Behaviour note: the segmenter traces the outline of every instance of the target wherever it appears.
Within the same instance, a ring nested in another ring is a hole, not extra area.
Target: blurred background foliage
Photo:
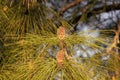
[[[120,25],[119,21],[120,17],[120,0],[0,0],[0,80],[120,80],[120,42],[119,44]],[[61,66],[58,64],[56,56],[61,49],[61,42],[58,37],[57,31],[61,26],[65,28],[65,35],[64,43],[67,56],[65,55]]]

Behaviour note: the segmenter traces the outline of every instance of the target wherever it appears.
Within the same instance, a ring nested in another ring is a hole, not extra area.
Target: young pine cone
[[[56,56],[57,63],[59,67],[61,67],[64,61],[65,51],[66,50],[62,50],[58,51],[58,52]]]
[[[65,34],[65,28],[61,26],[62,27],[59,27],[57,31],[57,35],[60,40],[64,40],[66,32]]]

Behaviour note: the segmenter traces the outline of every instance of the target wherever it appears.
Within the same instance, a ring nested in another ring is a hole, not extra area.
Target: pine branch
[[[76,6],[77,5],[83,1],[81,0],[75,0],[75,1],[68,4],[64,7],[62,7],[62,10],[61,8],[60,13],[61,15],[66,11],[72,7]]]
[[[90,10],[89,8],[89,12],[88,12],[86,17],[89,18],[92,16],[97,15],[95,14],[99,14],[105,12],[109,12],[113,10],[120,10],[120,5],[119,7],[120,3],[116,3],[118,4],[113,5],[115,4],[109,5],[105,5],[107,6],[102,5],[104,6],[94,8]],[[74,22],[78,22],[80,18],[81,18],[83,14],[77,16],[76,17],[73,22],[74,24]],[[88,11],[89,5],[88,5],[83,8],[85,9],[81,9],[82,12],[86,11],[87,9]]]

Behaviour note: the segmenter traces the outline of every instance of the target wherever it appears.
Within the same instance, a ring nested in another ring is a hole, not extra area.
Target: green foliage
[[[60,17],[55,12],[43,5],[43,2],[37,1],[39,2],[34,2],[36,0],[30,0],[33,1],[33,2],[29,2],[30,6],[29,5],[29,9],[26,7],[25,0],[21,0],[17,2],[16,0],[10,0],[10,2],[5,0],[1,1],[0,2],[0,41],[3,42],[3,49],[0,53],[2,56],[0,54],[0,80],[60,80],[91,80],[89,79],[98,80],[110,80],[112,72],[113,74],[117,71],[119,73],[119,68],[120,64],[118,59],[116,56],[116,51],[112,50],[110,54],[106,54],[106,47],[110,46],[113,41],[112,37],[105,34],[112,34],[115,32],[112,30],[98,30],[100,33],[100,35],[97,39],[88,34],[94,31],[79,32],[73,33],[69,31],[73,30],[71,26],[64,20]],[[57,28],[61,25],[65,27],[67,32],[66,33],[65,41],[66,47],[67,51],[68,49],[68,54],[71,55],[71,59],[67,59],[66,57],[61,67],[59,67],[55,57],[57,53],[60,49],[60,42],[57,36]],[[83,46],[83,45],[88,48],[81,47],[83,51],[87,53],[87,49],[91,49],[97,52],[96,53],[96,54],[92,56],[82,57],[79,56],[75,57],[76,53],[75,52],[75,48],[77,48],[77,46]],[[110,57],[105,60],[102,59],[109,55]],[[115,78],[119,79],[119,75]],[[87,33],[88,35],[84,35],[84,33]],[[27,10],[28,9],[28,12],[26,12]]]

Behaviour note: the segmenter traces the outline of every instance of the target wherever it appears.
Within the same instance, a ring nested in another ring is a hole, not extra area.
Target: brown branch
[[[60,13],[61,15],[70,8],[75,6],[82,2],[82,0],[75,0],[75,1],[68,4],[60,10]]]
[[[99,7],[93,9],[87,13],[87,18],[89,18],[94,15],[97,14],[99,14],[103,12],[108,12],[114,10],[120,10],[120,5],[119,7],[120,3],[119,3],[115,5],[106,5],[106,7],[103,6]],[[80,21],[79,20],[82,16],[83,15],[80,15],[76,16],[76,17],[72,23],[76,22]],[[86,8],[85,6],[84,10]]]
[[[118,29],[119,30],[115,31],[115,34],[114,39],[112,45],[111,44],[109,48],[107,48],[106,52],[109,53],[110,53],[113,48],[114,48],[118,51],[117,49],[117,45],[119,42],[120,29],[120,22],[118,25]],[[120,52],[116,52],[118,53]]]
[[[119,10],[120,8],[120,3],[119,3],[115,5],[106,5],[105,10],[107,12],[111,11],[112,10]],[[102,6],[98,8],[94,8],[93,11],[93,12],[96,11],[96,12],[102,10],[104,11],[104,6]]]

